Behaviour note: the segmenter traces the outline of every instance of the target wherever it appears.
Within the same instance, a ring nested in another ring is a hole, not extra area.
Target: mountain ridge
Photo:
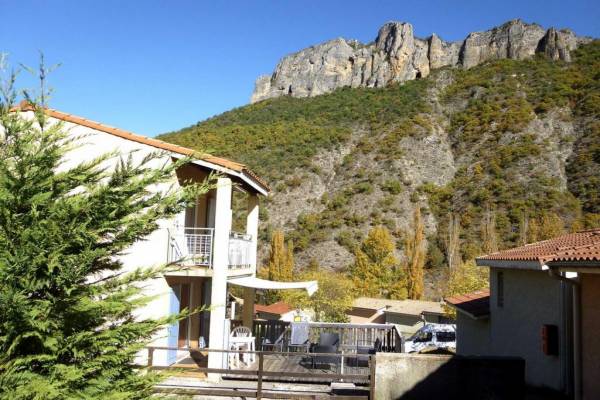
[[[467,261],[485,252],[486,226],[492,219],[499,249],[540,238],[540,225],[569,230],[600,226],[600,56],[600,41],[596,40],[570,52],[571,62],[540,56],[520,60],[496,59],[471,68],[440,68],[421,79],[391,83],[381,88],[345,87],[314,97],[280,96],[237,108],[179,131],[160,136],[164,140],[244,162],[269,181],[274,193],[261,201],[260,260],[264,260],[271,232],[281,228],[294,243],[297,267],[301,268],[316,259],[323,267],[343,271],[353,261],[353,250],[373,226],[386,225],[398,242],[398,257],[402,258],[402,237],[410,228],[410,219],[415,206],[422,210],[427,242],[426,297],[439,298],[444,280],[447,235],[453,222],[460,227],[460,259]]]
[[[569,29],[542,28],[539,24],[527,24],[518,18],[486,31],[472,32],[462,41],[447,42],[435,34],[423,39],[414,36],[412,24],[404,22],[388,22],[381,27],[375,40],[367,44],[341,38],[333,39],[282,57],[271,76],[264,75],[257,78],[251,99],[251,103],[278,96],[310,97],[330,92],[341,87],[382,87],[393,82],[403,82],[428,76],[433,70],[448,66],[454,67],[469,68],[490,60],[506,58],[522,60],[541,52],[553,60],[570,61],[570,52],[582,44],[589,42],[590,38],[577,36]]]

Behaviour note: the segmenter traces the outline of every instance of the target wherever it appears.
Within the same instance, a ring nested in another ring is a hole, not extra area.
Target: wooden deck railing
[[[371,392],[371,399],[374,393],[375,373],[375,355],[338,353],[311,353],[233,350],[207,349],[196,349],[160,346],[148,346],[147,368],[153,370],[166,370],[186,372],[197,372],[219,374],[235,379],[256,377],[257,387],[249,396],[259,399],[263,398],[263,379],[265,378],[276,381],[288,381],[294,378],[316,380],[320,382],[359,382],[366,385]],[[210,368],[201,366],[183,367],[178,365],[164,366],[154,365],[154,355],[156,351],[197,351],[207,354],[212,352],[221,353],[226,357],[231,354],[240,357],[244,354],[256,356],[256,362],[248,365],[244,368],[233,368],[228,364],[228,368]],[[333,361],[337,366],[335,371],[326,372],[320,369],[313,370],[299,369],[295,365],[298,358],[320,357],[333,358],[340,361]],[[273,371],[268,365],[271,360],[279,360],[288,359],[290,368],[284,368]],[[359,368],[351,367],[350,360],[358,361],[363,359],[365,367]],[[221,391],[221,395],[225,395],[238,397],[240,393]],[[198,394],[202,394],[201,388],[197,388]],[[177,393],[171,389],[170,394]],[[157,392],[162,391],[158,387]]]
[[[394,325],[388,324],[361,324],[339,323],[309,322],[310,333],[309,334],[309,341],[312,343],[317,343],[319,339],[319,334],[327,332],[338,333],[340,337],[339,347],[350,348],[360,346],[373,346],[376,340],[380,339],[381,349],[382,352],[402,352],[402,337]],[[253,323],[253,335],[256,339],[256,349],[260,349],[264,339],[268,339],[269,343],[274,343],[283,333],[283,339],[289,343],[291,332],[291,322],[275,320],[255,320]],[[242,322],[234,319],[231,323],[231,328],[241,326]]]

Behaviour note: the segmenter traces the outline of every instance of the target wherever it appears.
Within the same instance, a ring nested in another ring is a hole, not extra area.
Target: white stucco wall
[[[526,362],[526,382],[531,385],[547,387],[562,391],[563,383],[560,361],[560,356],[553,356],[545,355],[542,350],[542,325],[549,324],[558,326],[559,332],[559,338],[564,337],[565,333],[561,323],[561,289],[560,282],[549,277],[546,272],[509,269],[502,269],[504,273],[504,307],[498,307],[497,286],[497,273],[500,269],[491,268],[490,275],[491,296],[490,301],[490,331],[491,355],[523,357]]]
[[[160,150],[150,146],[128,140],[100,131],[68,122],[61,122],[73,137],[79,138],[77,142],[80,146],[69,152],[60,169],[68,169],[107,153],[116,151],[125,157],[132,153],[133,163],[138,163],[149,154]],[[168,249],[168,229],[174,226],[174,220],[183,216],[179,216],[170,220],[159,221],[160,228],[154,232],[143,241],[138,241],[126,251],[124,255],[120,257],[125,271],[131,271],[139,267],[149,267],[163,264],[167,261]],[[157,297],[144,308],[137,310],[136,315],[140,318],[159,318],[169,314],[169,295],[172,290],[163,277],[145,283],[144,288],[146,294]],[[179,183],[175,175],[171,181],[152,188],[157,191],[166,191],[179,188]],[[163,331],[158,333],[152,344],[158,346],[167,346],[167,332],[165,328]],[[171,157],[166,154],[152,161],[149,166],[159,167],[172,161]],[[165,365],[167,355],[166,351],[157,351],[154,355],[155,365]],[[110,169],[114,169],[121,157],[113,157],[104,164]],[[143,351],[138,358],[138,362],[145,362],[147,352]],[[23,113],[28,117],[33,117],[33,112]],[[57,119],[49,118],[50,123],[56,123]]]

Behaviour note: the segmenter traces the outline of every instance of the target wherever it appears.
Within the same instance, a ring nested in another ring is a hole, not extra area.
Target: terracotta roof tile
[[[600,228],[562,235],[555,238],[501,251],[477,258],[478,261],[493,260],[520,261],[537,261],[542,265],[550,262],[567,261],[600,261]]]
[[[207,154],[200,153],[192,149],[136,134],[84,118],[52,109],[48,108],[44,112],[50,117],[90,128],[132,141],[148,145],[163,150],[183,155],[201,160],[237,172],[246,174],[266,190],[269,191],[269,187],[267,183],[259,177],[245,165],[237,162]],[[28,102],[22,102],[16,109],[23,111],[33,111],[33,107]]]
[[[474,318],[480,318],[489,315],[489,303],[490,293],[489,289],[486,289],[466,294],[450,297],[445,299],[446,303],[468,314]]]
[[[255,313],[259,312],[280,315],[282,315],[292,310],[292,309],[289,305],[285,303],[280,301],[269,305],[265,305],[255,304]]]

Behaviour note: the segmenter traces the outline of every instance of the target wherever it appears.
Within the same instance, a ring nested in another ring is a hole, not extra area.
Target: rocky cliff
[[[449,225],[457,217],[460,228],[460,257],[466,261],[485,252],[484,244],[492,215],[499,248],[508,248],[533,237],[528,226],[540,226],[557,216],[568,230],[600,226],[600,44],[598,40],[583,44],[570,33],[544,30],[515,21],[490,32],[470,35],[465,43],[451,44],[432,37],[425,48],[415,39],[405,52],[401,44],[412,35],[407,25],[387,24],[375,45],[391,58],[364,76],[415,76],[420,64],[429,66],[429,76],[399,84],[390,83],[380,88],[346,87],[313,97],[282,96],[237,108],[179,131],[163,135],[162,139],[191,148],[210,149],[216,154],[248,164],[272,185],[272,194],[261,201],[260,259],[263,264],[271,232],[280,228],[294,244],[297,268],[302,268],[315,259],[322,267],[342,271],[353,262],[353,251],[373,226],[384,225],[396,236],[398,256],[402,257],[403,235],[411,230],[411,216],[417,206],[422,210],[427,238],[427,297],[436,299],[443,287]],[[320,81],[320,90],[331,90],[339,76],[350,82],[352,68],[341,74],[334,73],[309,75]],[[239,228],[243,228],[245,204],[236,190]],[[442,65],[473,65],[489,57],[498,58],[471,68],[436,68]],[[314,59],[314,65],[328,68],[337,64]],[[550,57],[527,57],[542,49]],[[346,41],[336,41],[320,46],[332,48]],[[302,58],[302,52],[283,61]],[[351,54],[360,54],[358,46]]]
[[[487,61],[504,58],[522,60],[541,52],[552,59],[570,61],[570,52],[589,39],[576,36],[571,30],[544,29],[536,24],[527,24],[520,20],[514,20],[487,31],[470,33],[463,41],[447,42],[434,34],[427,39],[414,37],[412,25],[408,23],[390,22],[381,27],[374,42],[366,44],[340,38],[323,43],[284,57],[279,63],[271,76],[262,76],[257,79],[251,102],[286,95],[297,97],[310,97],[330,92],[339,87],[382,87],[392,82],[400,82],[427,77],[432,70],[447,66],[469,68]]]

